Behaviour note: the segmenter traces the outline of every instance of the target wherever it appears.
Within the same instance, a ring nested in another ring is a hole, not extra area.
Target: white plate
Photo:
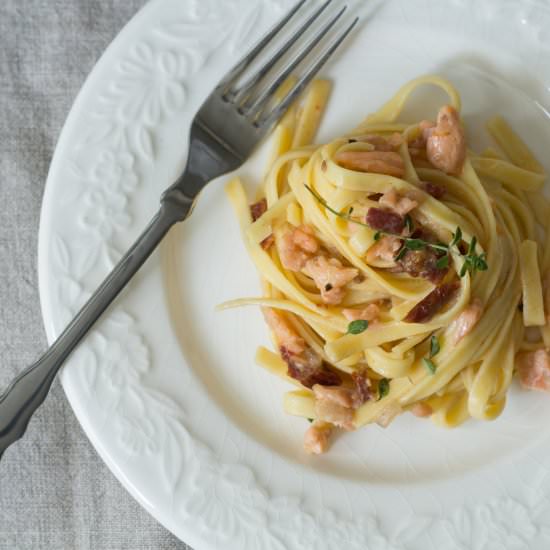
[[[205,191],[191,219],[176,229],[62,371],[63,385],[76,414],[99,453],[128,490],[166,527],[197,548],[288,549],[547,549],[550,545],[549,396],[513,390],[503,416],[493,423],[472,422],[449,432],[405,415],[384,431],[376,426],[340,437],[326,456],[310,458],[300,449],[306,422],[283,415],[281,401],[284,385],[252,364],[256,345],[267,342],[265,328],[256,309],[216,313],[213,307],[225,299],[259,294],[256,275],[241,243],[238,228],[218,180]],[[43,315],[50,342],[153,215],[161,191],[183,169],[190,118],[215,82],[262,31],[292,3],[286,0],[153,0],[120,34],[94,69],[71,111],[58,145],[46,189],[40,229],[39,269]],[[549,168],[550,125],[543,108],[550,105],[550,11],[546,1],[391,0],[365,3],[369,15],[360,31],[327,70],[336,85],[319,140],[328,140],[354,125],[409,79],[428,71],[450,76],[463,94],[465,117],[471,134],[495,111],[506,115]],[[261,152],[242,172],[252,181],[261,171]]]

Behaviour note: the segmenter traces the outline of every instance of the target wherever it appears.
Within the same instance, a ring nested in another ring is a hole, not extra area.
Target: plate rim
[[[52,341],[55,331],[47,303],[47,270],[45,256],[47,256],[47,230],[48,216],[51,211],[50,202],[56,198],[52,193],[53,185],[49,183],[52,176],[57,151],[70,132],[71,127],[84,99],[84,93],[88,88],[90,83],[95,79],[100,67],[111,55],[137,21],[143,18],[158,5],[161,6],[162,0],[149,0],[123,28],[102,55],[86,79],[71,108],[58,140],[48,175],[43,198],[40,215],[38,249],[39,282],[40,306],[45,325],[48,342]],[[102,441],[90,435],[93,430],[89,424],[84,405],[78,401],[77,396],[66,390],[65,392],[78,420],[95,449],[115,476],[137,501],[158,521],[177,536],[179,530],[171,517],[159,515],[158,511],[126,476],[124,472],[112,458]],[[195,539],[193,531],[186,531],[185,539],[199,547],[206,542],[201,538]]]
[[[55,198],[52,192],[53,185],[51,182],[55,168],[56,156],[61,144],[67,139],[86,92],[104,64],[137,23],[152,13],[163,0],[148,0],[145,4],[125,23],[101,54],[84,80],[73,101],[54,147],[53,153],[45,183],[39,216],[37,255],[39,300],[40,310],[48,345],[52,344],[59,335],[55,329],[52,318],[46,304],[47,291],[46,284],[48,274],[46,257],[48,253],[47,239],[48,235],[46,227],[51,209],[50,204]],[[68,402],[86,437],[101,459],[120,484],[136,501],[140,506],[173,535],[186,544],[199,549],[203,542],[193,531],[186,532],[185,541],[177,535],[177,525],[171,516],[161,514],[127,477],[124,472],[115,461],[100,438],[94,437],[85,408],[79,401],[77,395],[67,390],[62,378],[61,383]],[[64,364],[59,374],[66,368]]]

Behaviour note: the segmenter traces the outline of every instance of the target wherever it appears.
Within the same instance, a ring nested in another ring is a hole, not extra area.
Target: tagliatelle
[[[348,135],[316,148],[307,143],[313,138],[329,94],[327,81],[314,83],[301,108],[295,106],[276,131],[275,156],[264,182],[263,199],[250,207],[239,179],[228,183],[227,192],[241,224],[243,239],[263,281],[264,297],[233,300],[222,307],[261,305],[279,353],[259,348],[257,362],[276,375],[303,388],[285,395],[284,406],[288,413],[313,420],[305,443],[315,437],[315,429],[323,430],[323,442],[332,426],[353,429],[375,421],[385,427],[395,416],[407,410],[429,417],[439,426],[455,427],[470,417],[491,420],[503,410],[516,363],[524,386],[546,390],[550,380],[550,359],[543,342],[550,343],[550,332],[543,302],[550,283],[543,275],[550,267],[548,202],[540,193],[546,177],[541,166],[523,142],[500,116],[492,119],[487,127],[501,150],[490,149],[479,155],[468,151],[460,115],[460,96],[451,83],[437,76],[424,76],[405,85],[395,96]],[[425,86],[438,86],[449,95],[449,104],[441,107],[437,122],[406,123],[399,119],[411,93]],[[314,453],[325,448],[317,442]]]

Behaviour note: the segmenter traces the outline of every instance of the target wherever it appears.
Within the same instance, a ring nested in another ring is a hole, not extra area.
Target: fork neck
[[[191,212],[194,206],[195,198],[189,196],[185,191],[185,187],[179,185],[177,181],[164,192],[161,198],[161,214],[170,218],[170,222],[173,224],[185,220]]]
[[[217,135],[208,128],[206,124],[197,116],[191,129],[190,139],[189,154],[185,170],[170,189],[177,188],[189,199],[194,201],[200,192],[208,182],[239,167],[245,159],[243,158]]]

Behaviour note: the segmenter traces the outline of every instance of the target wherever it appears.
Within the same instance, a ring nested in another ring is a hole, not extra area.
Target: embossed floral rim
[[[373,514],[351,519],[329,510],[308,510],[308,502],[296,497],[272,497],[246,464],[221,464],[215,453],[187,426],[185,414],[177,403],[144,382],[152,368],[151,349],[154,345],[146,339],[140,321],[120,306],[96,328],[74,358],[89,398],[99,404],[109,422],[104,441],[93,441],[105,460],[138,500],[170,528],[210,547],[289,549],[293,548],[402,549],[434,546],[472,550],[490,548],[546,548],[550,543],[550,531],[545,522],[549,511],[547,469],[542,465],[520,495],[505,496],[457,508],[449,518],[433,514],[409,514],[392,529]],[[86,115],[87,125],[75,122],[85,103],[76,102],[59,147],[68,151],[67,140],[78,134],[67,163],[71,179],[61,203],[66,207],[78,201],[77,217],[64,227],[52,217],[60,173],[58,151],[49,179],[41,224],[41,297],[50,340],[85,301],[103,274],[116,263],[123,249],[120,238],[144,220],[135,219],[134,191],[141,190],[159,159],[159,145],[166,123],[187,105],[190,81],[199,74],[203,64],[222,47],[237,50],[243,36],[250,38],[263,20],[289,6],[292,0],[226,0],[189,0],[179,5],[173,0],[156,0],[148,5],[113,44],[89,80],[100,80],[102,69],[112,74]],[[467,9],[477,18],[509,17],[539,40],[549,37],[550,19],[546,2],[449,0],[454,9]],[[164,494],[170,495],[170,519],[160,513],[156,503],[149,502],[119,464],[110,459],[109,447],[116,441],[130,461],[142,462],[145,468],[159,464]],[[69,396],[87,432],[94,431],[81,405]]]

